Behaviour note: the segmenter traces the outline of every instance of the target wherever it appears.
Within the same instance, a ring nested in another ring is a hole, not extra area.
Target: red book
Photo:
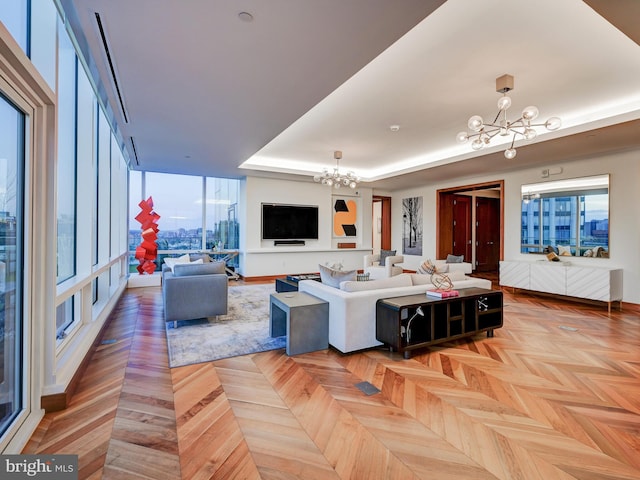
[[[459,292],[456,290],[450,290],[437,289],[433,290],[427,290],[425,295],[440,298],[446,298],[459,296]]]

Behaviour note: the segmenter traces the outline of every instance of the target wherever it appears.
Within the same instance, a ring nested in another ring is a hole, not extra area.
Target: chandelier
[[[334,151],[334,158],[336,161],[336,166],[331,173],[326,167],[321,174],[316,175],[313,177],[315,182],[320,182],[324,185],[338,189],[342,186],[348,187],[355,189],[359,181],[360,183],[360,178],[351,171],[349,171],[345,174],[341,174],[339,171],[339,161],[342,157],[342,151]]]
[[[459,132],[456,138],[459,143],[465,143],[472,139],[471,146],[474,150],[479,150],[489,144],[496,135],[505,136],[512,136],[510,147],[503,154],[508,159],[514,159],[517,153],[514,144],[519,135],[529,141],[537,137],[537,133],[534,127],[544,126],[549,131],[557,130],[562,125],[559,117],[551,117],[546,122],[535,124],[531,122],[537,118],[539,114],[538,108],[534,106],[528,106],[522,112],[521,117],[511,123],[507,118],[507,111],[511,104],[511,98],[505,94],[514,89],[514,80],[513,76],[506,74],[496,79],[496,92],[504,94],[497,102],[498,112],[492,123],[485,123],[481,116],[475,115],[469,118],[468,127],[472,132]]]

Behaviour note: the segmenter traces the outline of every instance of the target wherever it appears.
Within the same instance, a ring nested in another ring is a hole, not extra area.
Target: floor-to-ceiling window
[[[229,249],[234,250],[239,248],[238,198],[238,181],[231,181],[227,179],[207,177],[206,182],[206,237],[206,250],[216,249],[220,250]],[[238,258],[234,256],[228,266],[238,268]]]
[[[20,453],[42,414],[41,406],[61,409],[59,392],[65,391],[127,283],[126,202],[128,161],[118,129],[118,118],[96,94],[97,83],[88,77],[90,60],[75,48],[82,44],[59,14],[60,2],[49,0],[8,0],[0,2],[0,44],[0,453]]]
[[[140,211],[138,204],[142,198],[152,197],[155,211],[160,217],[157,243],[158,247],[158,257],[157,264],[159,270],[163,258],[168,255],[187,252],[194,252],[203,250],[238,249],[239,243],[238,204],[239,192],[239,180],[230,179],[146,172],[130,172],[129,239],[130,265],[129,271],[134,273],[138,262],[134,257],[135,250],[141,241],[140,225],[134,218]],[[237,266],[237,258],[233,258],[229,266]]]
[[[24,133],[25,115],[0,95],[0,177],[0,363],[0,436],[9,427],[14,417],[22,408],[22,373],[23,367],[22,334],[23,329],[22,298],[23,244],[22,240],[23,222],[23,174],[25,137]]]
[[[10,33],[24,52],[28,54],[28,22],[27,20],[29,8],[29,0],[6,0],[1,3],[0,12],[0,19]]]
[[[59,21],[58,50],[58,141],[57,164],[57,279],[58,283],[68,279],[75,275],[76,221],[76,108],[77,63],[76,55],[70,40],[61,21]]]

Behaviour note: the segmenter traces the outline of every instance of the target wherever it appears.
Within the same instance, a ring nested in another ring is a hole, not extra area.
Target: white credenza
[[[594,266],[573,265],[567,262],[550,262],[546,260],[538,261],[500,261],[500,285],[515,288],[606,302],[610,311],[612,302],[621,302],[623,294],[623,269]]]

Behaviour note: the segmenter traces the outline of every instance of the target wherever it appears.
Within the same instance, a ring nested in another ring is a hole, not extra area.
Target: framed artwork
[[[413,255],[422,256],[423,218],[423,197],[411,197],[402,200],[403,223],[402,238],[402,250],[404,255]]]
[[[339,238],[348,237],[355,238],[358,234],[358,219],[359,211],[357,198],[349,197],[339,197],[335,196],[332,198],[333,204],[333,236]]]

